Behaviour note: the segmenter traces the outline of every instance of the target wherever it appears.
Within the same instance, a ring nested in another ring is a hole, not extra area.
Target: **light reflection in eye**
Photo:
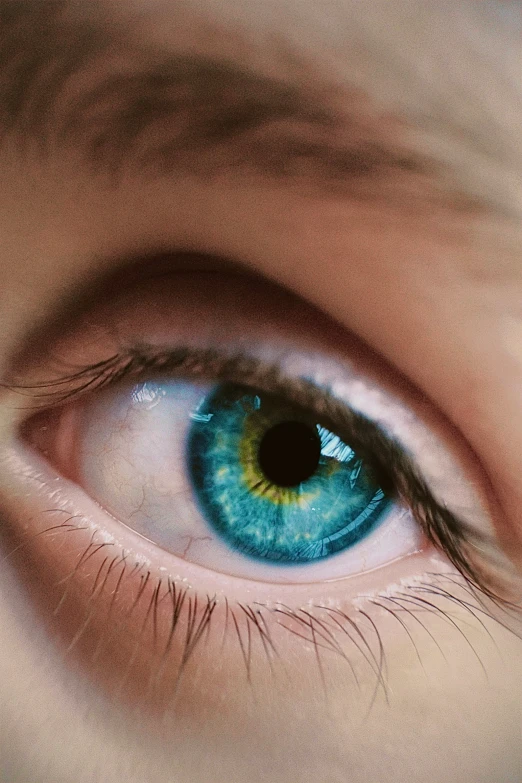
[[[132,389],[132,401],[136,404],[142,405],[146,409],[150,409],[156,406],[166,394],[166,390],[157,384],[143,383]]]

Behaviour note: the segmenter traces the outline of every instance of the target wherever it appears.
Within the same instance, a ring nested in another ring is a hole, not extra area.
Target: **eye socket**
[[[475,543],[483,543],[491,528],[488,513],[447,444],[441,426],[425,403],[416,404],[405,387],[390,391],[390,376],[383,375],[378,362],[345,332],[303,302],[270,285],[238,277],[209,280],[196,274],[176,275],[172,281],[154,280],[95,309],[55,349],[61,365],[74,366],[74,371],[31,387],[50,413],[26,422],[25,433],[65,477],[71,479],[120,523],[122,547],[127,526],[172,557],[166,567],[179,570],[181,558],[213,572],[269,583],[323,582],[368,572],[435,544],[460,570],[474,577]],[[295,438],[307,443],[305,459],[283,467],[272,455],[284,436],[289,456],[296,452]],[[266,514],[260,526],[262,504],[285,529],[279,549],[268,533]],[[231,517],[244,518],[245,514],[255,520],[239,535],[231,532]],[[283,542],[292,529],[297,536],[311,536],[296,551]],[[230,491],[246,485],[241,501],[234,495],[235,512],[229,513]],[[321,504],[302,510],[313,485]],[[235,466],[232,486],[217,488],[220,479]],[[215,446],[225,437],[229,442],[218,457]],[[220,420],[219,433],[208,423]],[[356,495],[361,506],[350,507]]]

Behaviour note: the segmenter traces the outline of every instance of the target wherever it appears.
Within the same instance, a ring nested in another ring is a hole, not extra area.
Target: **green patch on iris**
[[[318,491],[304,491],[300,485],[293,487],[281,486],[269,480],[264,473],[259,462],[259,455],[261,444],[267,432],[277,424],[286,421],[290,416],[294,422],[296,418],[295,410],[290,409],[286,410],[281,404],[271,404],[273,400],[265,402],[262,408],[254,408],[245,413],[243,424],[243,433],[239,443],[238,453],[239,461],[243,469],[243,481],[249,492],[261,499],[269,501],[277,505],[285,505],[296,504],[305,510],[318,495]],[[311,424],[308,417],[306,424]]]

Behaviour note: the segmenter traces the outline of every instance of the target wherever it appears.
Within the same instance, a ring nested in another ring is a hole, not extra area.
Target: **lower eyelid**
[[[264,585],[222,575],[209,579],[207,570],[180,561],[178,574],[157,563],[156,557],[146,558],[141,539],[139,553],[123,548],[117,537],[111,537],[110,518],[83,494],[81,490],[53,473],[38,456],[22,446],[10,455],[11,467],[17,479],[11,489],[12,505],[2,509],[6,522],[5,549],[22,574],[53,634],[58,636],[60,649],[113,698],[162,710],[176,690],[181,662],[213,674],[216,699],[241,678],[246,678],[245,657],[251,644],[249,665],[255,665],[261,678],[266,677],[279,656],[284,660],[299,650],[300,665],[316,667],[310,631],[302,639],[303,619],[309,611],[319,622],[333,622],[343,616],[357,617],[361,606],[371,615],[376,609],[365,597],[385,592],[390,585],[427,570],[453,573],[453,569],[433,550],[417,554],[361,578],[340,580],[320,585]],[[29,520],[21,530],[15,517],[25,513]],[[31,495],[31,501],[18,508],[21,495]],[[299,610],[305,613],[298,621],[291,614]],[[220,659],[219,677],[216,673],[216,659]]]

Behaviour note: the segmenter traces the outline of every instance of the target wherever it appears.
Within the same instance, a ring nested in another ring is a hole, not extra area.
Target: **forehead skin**
[[[192,174],[125,172],[115,188],[84,166],[73,149],[41,160],[33,151],[21,157],[15,136],[7,138],[0,155],[1,297],[0,361],[7,367],[34,324],[51,315],[57,300],[70,294],[81,280],[115,267],[125,258],[158,249],[188,249],[234,259],[303,295],[363,338],[425,392],[464,435],[481,459],[510,523],[502,533],[516,560],[522,563],[522,480],[522,263],[522,108],[519,4],[511,3],[448,3],[279,0],[207,0],[179,1],[107,0],[91,5],[83,0],[71,4],[72,16],[95,15],[106,25],[125,29],[126,40],[152,52],[202,54],[307,88],[322,84],[341,112],[365,111],[365,125],[435,163],[444,174],[439,183],[424,175],[400,177],[378,191],[372,182],[357,190],[317,190],[307,181],[265,177],[260,173],[231,169],[206,181]],[[521,695],[514,687],[514,695],[491,696],[491,726],[499,719],[505,697],[507,714],[516,716]],[[435,708],[452,715],[451,691],[436,687]],[[111,62],[100,61],[95,68],[126,68],[125,55],[118,52]],[[487,714],[483,719],[478,735],[487,737]]]

